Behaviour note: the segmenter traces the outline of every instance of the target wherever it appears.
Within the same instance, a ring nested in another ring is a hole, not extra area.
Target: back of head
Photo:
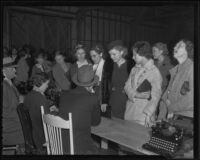
[[[168,55],[168,51],[167,44],[160,42],[158,42],[154,44],[153,47],[159,48],[158,49],[163,51],[162,54],[164,55]]]
[[[138,54],[141,56],[146,57],[148,59],[152,58],[152,53],[151,44],[150,46],[149,42],[145,41],[138,41],[133,45],[132,50],[135,50],[137,53]]]

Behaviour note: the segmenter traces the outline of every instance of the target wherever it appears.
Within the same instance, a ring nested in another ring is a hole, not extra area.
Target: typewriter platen
[[[179,149],[181,145],[181,143],[183,139],[183,129],[177,127],[167,122],[164,121],[156,123],[156,125],[152,126],[152,133],[150,141],[142,146],[145,149],[163,156],[168,157],[170,158],[174,156],[175,154]]]

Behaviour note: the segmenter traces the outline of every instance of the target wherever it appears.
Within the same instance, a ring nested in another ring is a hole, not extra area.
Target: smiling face
[[[120,61],[123,57],[123,51],[120,51],[116,49],[111,49],[109,52],[110,56],[114,63],[115,62],[116,63]]]
[[[174,53],[173,54],[174,58],[176,58],[177,59],[182,57],[186,55],[187,54],[186,47],[185,43],[183,41],[179,41],[181,42],[178,42],[174,48]]]
[[[102,57],[102,53],[100,54],[99,55],[96,51],[92,50],[91,49],[90,54],[91,58],[94,63],[94,64],[98,64],[100,61]]]
[[[86,53],[84,49],[81,48],[76,51],[76,56],[78,61],[84,61],[85,59]]]
[[[162,55],[163,51],[163,50],[158,49],[160,48],[154,47],[152,49],[153,54],[153,58],[156,59],[157,59]]]

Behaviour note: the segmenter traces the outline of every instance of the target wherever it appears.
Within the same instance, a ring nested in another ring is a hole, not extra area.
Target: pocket
[[[189,81],[184,81],[184,82],[182,86],[180,91],[181,95],[186,95],[188,91],[189,93],[190,90],[189,85]]]

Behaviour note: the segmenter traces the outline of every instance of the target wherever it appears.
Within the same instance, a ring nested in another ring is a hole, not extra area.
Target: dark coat
[[[37,149],[38,149],[42,150],[43,146],[43,145],[45,142],[44,132],[43,127],[41,113],[41,106],[44,106],[45,113],[49,113],[49,109],[50,103],[45,97],[45,96],[40,93],[36,91],[32,90],[25,98],[24,103],[24,105],[29,112],[32,124],[32,129],[33,139]]]
[[[3,83],[3,107],[2,112],[3,110],[2,121],[3,121],[2,126],[3,127],[2,130],[3,141],[2,141],[4,145],[11,145],[20,144],[24,143],[24,139],[21,125],[17,112],[17,107],[19,104],[19,94],[17,90],[14,86],[11,86],[8,82],[4,80]]]
[[[102,92],[101,90],[102,98],[102,104],[108,104],[109,102],[110,95],[112,86],[112,81],[113,65],[114,64],[113,61],[109,58],[105,61],[103,69],[102,81],[101,88]],[[133,60],[128,59],[127,62],[127,70],[128,74],[129,74],[134,65],[135,64]]]
[[[96,95],[88,92],[84,87],[78,87],[73,90],[63,92],[60,99],[59,116],[63,118],[64,119],[68,120],[68,113],[71,112],[72,114],[73,133],[74,137],[74,148],[75,154],[85,154],[93,152],[94,149],[95,151],[95,147],[91,138],[91,126],[100,124],[100,109]],[[69,152],[69,138],[68,132],[63,132],[63,140],[64,152],[68,154]]]

